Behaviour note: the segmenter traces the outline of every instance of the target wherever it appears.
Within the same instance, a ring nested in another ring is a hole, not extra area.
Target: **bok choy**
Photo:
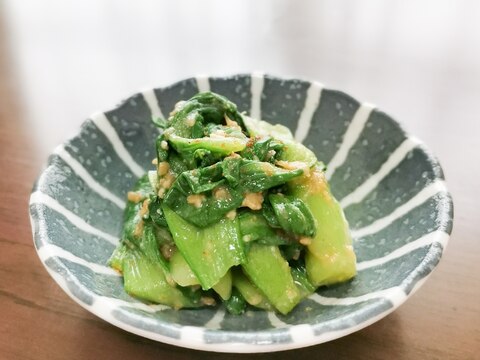
[[[121,240],[109,263],[111,267],[123,274],[125,291],[131,295],[147,302],[164,304],[179,309],[223,304],[231,314],[240,314],[249,306],[287,314],[304,298],[310,296],[318,287],[352,279],[356,273],[356,263],[347,222],[339,205],[332,195],[324,176],[324,168],[312,151],[295,141],[289,129],[281,125],[273,125],[238,112],[236,105],[224,97],[212,92],[205,92],[177,103],[167,119],[152,119],[162,130],[156,141],[156,157],[152,162],[156,167],[140,178],[128,195]]]

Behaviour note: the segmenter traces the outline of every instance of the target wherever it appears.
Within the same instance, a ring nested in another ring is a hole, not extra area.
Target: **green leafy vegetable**
[[[301,298],[307,297],[315,292],[316,288],[310,281],[304,264],[296,262],[296,263],[292,264],[291,268],[292,278],[300,293]]]
[[[240,293],[248,304],[262,309],[269,310],[274,310],[273,306],[269,303],[265,296],[243,273],[240,269],[235,269],[233,282],[234,286]]]
[[[251,242],[256,241],[260,244],[267,245],[283,245],[289,243],[288,237],[283,233],[271,227],[260,212],[244,211],[238,216],[239,220],[240,230],[243,242]]]
[[[323,173],[319,168],[315,168],[310,177],[304,177],[291,184],[292,194],[303,200],[307,205],[314,216],[321,225],[316,229],[316,234],[308,248],[305,257],[306,267],[309,278],[315,286],[328,285],[348,280],[356,275],[356,260],[348,225],[340,205],[331,194]]]
[[[242,314],[245,310],[246,306],[246,302],[244,298],[240,292],[235,288],[233,288],[231,295],[231,297],[223,302],[228,312],[234,315],[238,315]]]
[[[294,170],[284,170],[269,163],[235,158],[226,158],[222,161],[208,167],[183,172],[175,181],[172,187],[167,193],[164,200],[165,204],[186,220],[200,227],[205,227],[220,221],[228,212],[241,206],[247,193],[258,193],[287,182],[300,175],[304,172],[300,169]],[[225,194],[221,197],[215,190],[221,188]],[[200,193],[201,197],[191,197]],[[194,201],[199,198],[198,202]]]
[[[216,224],[205,228],[199,228],[180,217],[171,209],[165,206],[163,208],[169,228],[173,236],[176,245],[204,289],[209,289],[219,281],[232,266],[240,264],[245,261],[245,256],[242,243],[240,237],[237,220],[233,220],[223,219]]]
[[[306,204],[300,199],[292,196],[288,196],[281,194],[270,194],[269,199],[279,224],[287,232],[297,235],[310,237],[315,235],[316,224],[313,216]]]
[[[232,291],[232,275],[230,270],[216,283],[218,284],[213,285],[212,288],[222,299],[223,300],[227,300],[230,298]]]
[[[125,292],[144,301],[168,305],[176,309],[201,307],[221,302],[228,312],[239,315],[249,306],[287,314],[303,299],[311,295],[317,287],[347,280],[356,275],[355,259],[347,224],[341,208],[331,194],[323,174],[324,168],[310,149],[295,141],[289,129],[281,125],[275,125],[240,114],[235,105],[223,96],[210,92],[203,92],[186,101],[179,101],[166,120],[157,118],[151,119],[161,131],[155,142],[156,158],[151,162],[157,166],[140,179],[128,195],[120,243],[109,260],[110,266],[123,274]]]
[[[246,262],[242,264],[242,267],[249,278],[265,295],[271,304],[279,311],[284,314],[288,313],[300,300],[300,294],[293,281],[288,263],[282,256],[277,246],[265,246],[257,244],[252,244],[249,251]]]
[[[165,131],[165,137],[179,153],[183,153],[192,152],[196,150],[202,149],[221,154],[226,155],[243,150],[246,146],[248,141],[247,137],[244,135],[238,137],[232,136],[221,136],[215,137],[212,133],[209,137],[195,138],[187,138],[181,137],[172,132]]]
[[[127,253],[123,261],[123,271],[125,291],[132,295],[145,300],[157,303],[168,305],[174,308],[193,307],[197,307],[203,305],[200,301],[200,293],[196,292],[191,292],[189,297],[180,289],[168,283],[163,270],[161,266],[147,257],[141,252],[137,250],[132,250]]]

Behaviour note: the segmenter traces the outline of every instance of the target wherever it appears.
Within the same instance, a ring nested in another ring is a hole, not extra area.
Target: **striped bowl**
[[[35,246],[41,260],[52,277],[71,298],[91,312],[114,325],[136,334],[162,342],[195,349],[226,352],[268,352],[302,347],[325,342],[354,332],[382,318],[397,308],[423,283],[439,261],[452,229],[453,207],[439,163],[418,140],[406,134],[397,122],[370,104],[363,104],[343,92],[324,88],[320,83],[253,74],[214,78],[200,77],[187,79],[166,87],[146,91],[133,95],[113,110],[95,114],[83,124],[79,134],[58,147],[49,158],[47,167],[37,180],[30,198],[30,212]],[[154,144],[158,131],[150,121],[152,115],[162,116],[170,111],[176,102],[207,89],[226,96],[238,105],[239,110],[271,122],[284,124],[328,166],[327,174],[334,194],[341,203],[351,227],[358,261],[358,274],[353,281],[320,289],[286,316],[264,311],[250,310],[240,317],[227,314],[222,307],[176,311],[161,305],[147,305],[124,293],[121,277],[106,266],[120,234],[126,193],[145,171],[152,168],[151,161],[155,155]]]

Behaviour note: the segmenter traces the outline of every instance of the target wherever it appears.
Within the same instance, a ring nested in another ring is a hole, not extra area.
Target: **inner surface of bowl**
[[[419,141],[407,135],[396,121],[370,104],[362,104],[343,92],[325,88],[319,83],[257,75],[237,75],[232,77],[210,78],[201,77],[184,80],[167,87],[147,91],[131,96],[115,109],[94,115],[84,123],[79,134],[56,149],[49,159],[48,166],[37,180],[31,196],[30,207],[35,246],[42,261],[51,275],[74,300],[100,317],[124,329],[149,338],[186,347],[216,351],[247,352],[280,350],[315,344],[345,335],[376,321],[395,309],[418,287],[438,263],[452,228],[452,204],[440,166]],[[177,101],[186,100],[198,92],[211,90],[227,97],[249,115],[289,127],[297,139],[314,151],[319,159],[325,163],[332,191],[343,207],[351,228],[358,265],[358,275],[350,282],[320,289],[286,316],[264,311],[250,310],[241,316],[229,315],[222,307],[177,311],[161,305],[147,305],[124,293],[122,278],[106,265],[120,235],[127,192],[144,172],[153,168],[151,162],[155,155],[154,142],[160,131],[151,123],[151,116],[167,116]]]

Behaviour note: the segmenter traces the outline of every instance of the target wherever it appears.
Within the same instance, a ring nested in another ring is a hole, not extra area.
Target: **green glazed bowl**
[[[166,87],[146,91],[133,95],[113,110],[95,114],[83,124],[78,135],[58,147],[49,158],[47,167],[37,180],[30,198],[30,212],[35,246],[41,260],[52,277],[71,298],[92,313],[118,327],[144,337],[188,348],[224,352],[264,352],[284,350],[317,344],[347,335],[377,321],[393,311],[418,289],[438,263],[447,244],[452,227],[453,205],[445,184],[441,167],[424,145],[406,133],[396,121],[372,105],[360,103],[345,93],[325,88],[319,83],[293,79],[284,79],[258,74],[226,77],[199,77],[187,79]],[[241,316],[228,315],[222,307],[177,311],[161,305],[147,305],[124,293],[122,278],[105,265],[118,242],[127,192],[139,176],[152,167],[151,160],[155,157],[154,144],[158,131],[151,123],[151,116],[167,115],[176,102],[208,89],[228,97],[251,116],[285,125],[328,166],[327,175],[333,192],[343,207],[351,228],[358,262],[358,275],[350,282],[320,289],[285,316],[266,311],[250,310]]]

